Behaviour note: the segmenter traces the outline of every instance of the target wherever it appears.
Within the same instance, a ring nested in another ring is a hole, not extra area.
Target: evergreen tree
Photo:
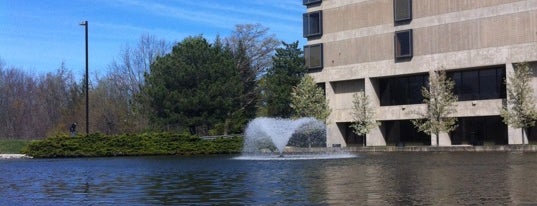
[[[374,118],[375,114],[373,110],[370,105],[370,101],[368,95],[367,96],[363,90],[353,95],[353,108],[352,112],[353,122],[351,125],[351,127],[356,135],[362,136],[368,134],[370,130],[379,125],[379,122],[375,121]]]
[[[232,114],[234,122],[238,125],[246,125],[249,120],[255,118],[261,98],[261,90],[259,86],[259,79],[265,74],[267,69],[272,65],[272,58],[275,49],[280,45],[274,34],[269,34],[269,28],[265,27],[260,24],[238,24],[235,28],[231,35],[223,40],[227,47],[232,51],[235,62],[235,67],[239,72],[243,89],[240,99],[241,108]],[[238,130],[243,128],[234,128]]]
[[[441,70],[442,71],[429,71],[429,80],[428,87],[422,87],[422,93],[427,109],[425,113],[416,113],[421,117],[417,119],[411,121],[417,129],[422,132],[433,135],[436,135],[436,145],[439,146],[439,136],[440,132],[448,132],[453,131],[456,127],[456,118],[449,116],[456,112],[455,105],[457,98],[453,93],[454,82],[450,79],[447,78],[445,71]]]
[[[507,103],[501,110],[501,115],[505,123],[515,128],[521,128],[522,136],[522,144],[525,144],[524,139],[526,129],[535,125],[537,118],[537,111],[535,104],[534,92],[531,84],[533,76],[532,70],[528,63],[521,63],[515,65],[514,75],[510,76],[506,82],[507,88]]]
[[[288,44],[282,41],[283,47],[276,49],[276,53],[273,59],[273,66],[267,72],[264,78],[264,94],[266,111],[266,115],[276,117],[288,118],[292,116],[293,110],[290,106],[291,100],[290,93],[292,92],[292,88],[298,84],[305,73],[306,69],[304,66],[302,52],[298,45],[298,41]]]
[[[242,91],[240,76],[235,68],[231,51],[222,46],[218,41],[213,45],[208,43],[206,39],[200,36],[186,38],[173,47],[172,52],[164,57],[159,57],[151,66],[151,72],[147,76],[143,91],[149,98],[149,107],[152,112],[152,121],[167,129],[178,130],[188,128],[191,133],[205,134],[217,124],[225,122],[233,112],[237,110],[240,105],[238,99]]]
[[[294,115],[295,118],[306,117],[312,117],[325,122],[331,111],[328,105],[328,101],[325,96],[323,90],[316,84],[311,76],[305,75],[297,86],[293,87],[291,95],[291,108],[295,110]]]
[[[229,47],[232,45],[227,45],[227,48],[231,50],[237,71],[240,77],[242,88],[242,92],[239,98],[240,105],[240,109],[231,114],[231,119],[227,120],[235,122],[236,128],[233,130],[243,130],[242,126],[247,124],[249,120],[254,118],[257,110],[257,103],[259,99],[259,94],[257,86],[257,75],[255,70],[251,68],[252,62],[251,58],[248,55],[246,46],[242,40],[238,40],[237,45],[235,45],[235,48]],[[228,128],[228,124],[227,122],[225,128]],[[225,129],[225,133],[227,133],[227,129]]]

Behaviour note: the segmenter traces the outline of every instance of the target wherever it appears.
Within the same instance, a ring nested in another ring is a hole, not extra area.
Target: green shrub
[[[6,154],[17,153],[21,153],[22,148],[23,148],[30,143],[30,140],[0,140],[0,154]]]
[[[101,134],[93,134],[86,136],[80,136],[72,137],[62,136],[50,137],[43,140],[31,141],[22,151],[23,153],[36,158],[59,157],[92,157],[115,156],[161,155],[190,155],[213,154],[233,154],[242,152],[243,137],[219,138],[212,140],[204,140],[196,136],[186,134],[164,133],[144,133],[142,134],[126,134],[114,136],[109,136]]]

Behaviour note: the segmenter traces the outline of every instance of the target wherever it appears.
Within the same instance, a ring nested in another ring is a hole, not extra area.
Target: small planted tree
[[[439,138],[440,132],[448,132],[453,131],[456,127],[457,118],[450,116],[456,112],[455,105],[457,98],[453,93],[454,83],[452,80],[447,78],[445,71],[441,70],[439,71],[429,71],[429,80],[428,87],[422,87],[422,95],[427,108],[426,112],[423,113],[417,112],[420,118],[412,120],[411,121],[418,130],[427,134],[436,135],[436,146],[439,146]]]
[[[380,122],[374,120],[375,113],[373,109],[370,105],[370,101],[368,95],[367,96],[363,90],[353,95],[353,105],[352,112],[353,122],[350,127],[352,128],[354,133],[359,136],[363,136],[369,133],[374,127],[379,126]]]
[[[528,63],[521,63],[515,65],[514,75],[510,76],[506,81],[507,99],[507,104],[503,106],[500,113],[505,123],[515,128],[521,128],[522,136],[522,144],[526,144],[524,140],[525,134],[525,130],[530,127],[534,126],[537,119],[537,110],[535,104],[535,99],[533,95],[534,92],[531,83],[533,75],[532,71]]]
[[[331,111],[328,105],[328,100],[326,100],[324,93],[320,87],[318,87],[311,76],[306,75],[302,78],[300,82],[297,86],[293,87],[291,95],[291,108],[295,110],[294,118],[307,117],[312,117],[325,122]]]
[[[314,80],[311,76],[305,75],[300,81],[297,86],[293,87],[291,94],[291,103],[290,107],[294,110],[293,118],[309,117],[313,117],[321,121],[325,122],[329,115],[331,111],[328,105],[328,101],[325,96],[324,91],[319,87],[317,85]],[[318,128],[316,129],[304,131],[305,138],[307,143],[310,148],[312,145],[311,137],[320,134],[325,138],[320,141],[326,142],[326,130],[320,130]]]

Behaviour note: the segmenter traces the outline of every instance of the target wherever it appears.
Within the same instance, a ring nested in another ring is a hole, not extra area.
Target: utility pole
[[[86,104],[85,103],[86,122],[86,135],[89,135],[89,81],[88,62],[88,21],[84,21],[80,23],[80,25],[85,27],[85,92],[86,100],[85,98]]]

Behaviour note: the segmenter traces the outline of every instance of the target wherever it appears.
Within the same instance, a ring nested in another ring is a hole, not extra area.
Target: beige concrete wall
[[[470,21],[465,21],[418,28],[413,28],[414,56],[418,56],[442,53],[461,51],[521,44],[537,42],[537,26],[527,26],[530,25],[537,25],[537,10],[520,13],[491,17]],[[364,36],[344,38],[340,40],[324,42],[324,58],[325,68],[335,67],[345,65],[370,62],[375,62],[385,60],[394,60],[394,55],[393,42],[394,28],[388,29],[382,33],[368,36]]]
[[[414,56],[432,54],[486,48],[537,42],[537,27],[528,25],[537,25],[537,11],[526,12],[492,17],[471,21],[466,21],[414,29]]]
[[[376,0],[374,1],[365,1],[340,7],[325,9],[323,11],[323,29],[325,33],[332,33],[347,30],[370,27],[375,25],[388,24],[393,23],[392,6],[392,0]],[[377,12],[370,12],[375,11]]]
[[[331,108],[335,110],[348,109],[352,109],[352,101],[348,101],[353,99],[353,95],[360,91],[364,91],[364,81],[363,79],[361,80],[342,81],[338,82],[331,82],[332,86],[332,88],[334,91],[334,95],[331,99],[332,103],[332,107]]]
[[[348,81],[361,81],[362,87],[372,100],[378,120],[395,120],[416,118],[410,111],[422,111],[426,108],[421,104],[413,105],[380,107],[377,95],[375,91],[376,78],[382,77],[422,73],[442,67],[449,70],[498,65],[506,65],[508,72],[512,62],[537,61],[537,0],[413,0],[413,19],[409,24],[393,26],[393,0],[324,0],[320,6],[310,7],[308,11],[323,10],[323,36],[318,39],[309,39],[308,44],[324,43],[324,68],[319,72],[309,73],[318,82],[327,83],[327,97],[333,110],[329,118],[328,146],[333,143],[345,145],[336,123],[351,121],[352,92],[346,92]],[[503,100],[458,101],[456,117],[498,115]],[[394,62],[393,37],[395,30],[413,29],[414,55],[410,62]],[[375,128],[366,138],[367,145],[386,145],[379,128]],[[510,139],[509,143],[517,143],[515,129],[509,128]],[[537,92],[537,77],[533,85]],[[447,140],[440,145],[450,144]],[[534,70],[537,76],[537,66]]]
[[[458,12],[462,11],[475,9],[494,6],[515,2],[523,0],[443,0],[439,1],[431,0],[413,0],[413,18],[419,18],[454,12]]]
[[[366,62],[373,62],[390,59],[393,59],[393,33],[385,33],[377,35],[361,37],[332,42],[323,44],[324,54],[324,63],[325,67],[331,67]]]

